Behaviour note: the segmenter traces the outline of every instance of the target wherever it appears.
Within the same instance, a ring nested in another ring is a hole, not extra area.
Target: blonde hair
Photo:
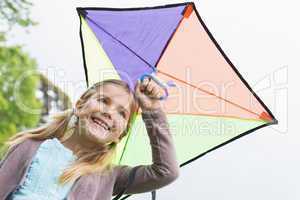
[[[101,148],[94,149],[88,152],[86,151],[82,151],[78,153],[77,158],[69,167],[65,169],[59,178],[59,183],[64,184],[70,181],[75,180],[80,177],[92,173],[103,173],[112,169],[113,165],[113,160],[115,159],[117,143],[113,142],[108,145]],[[74,131],[67,128],[73,114],[73,110],[66,110],[66,111],[56,114],[51,122],[43,126],[34,129],[21,132],[18,133],[9,139],[6,143],[9,151],[12,147],[21,143],[27,139],[42,140],[53,138],[57,138],[62,141],[66,139],[72,135]],[[130,107],[130,115],[128,123],[125,131],[120,135],[120,141],[127,134],[130,128],[132,119],[137,111],[138,107],[137,102],[134,97],[129,87],[124,81],[118,80],[110,79],[95,84],[81,95],[79,99],[76,103],[76,109],[82,108],[87,101],[91,96],[97,92],[97,87],[102,86],[106,84],[114,84],[119,86],[125,89],[130,95],[132,99]]]

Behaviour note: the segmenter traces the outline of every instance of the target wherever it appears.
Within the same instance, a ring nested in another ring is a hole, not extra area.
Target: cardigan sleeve
[[[152,153],[152,165],[142,165],[136,166],[136,172],[135,177],[130,185],[126,190],[125,194],[130,194],[147,192],[155,190],[167,185],[174,181],[179,175],[179,165],[176,158],[175,148],[173,143],[173,139],[168,127],[165,113],[160,109],[155,110],[142,113],[142,117],[145,124],[150,141]],[[120,193],[128,183],[130,173],[133,169],[133,167],[127,166],[119,166],[117,170],[116,180],[114,188],[113,195],[116,195]]]
[[[24,175],[24,171],[26,168],[26,161],[28,158],[29,140],[28,140],[10,148],[0,163],[0,199],[5,199],[8,194],[14,190],[21,180],[23,173]]]

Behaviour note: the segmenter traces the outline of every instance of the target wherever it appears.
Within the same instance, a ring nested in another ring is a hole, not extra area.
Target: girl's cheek
[[[102,103],[96,100],[98,99],[90,99],[88,103],[87,102],[86,107],[89,109],[93,109],[91,110],[96,109],[100,109],[98,108],[104,105],[100,104]]]
[[[126,126],[126,125],[125,121],[120,118],[117,120],[116,121],[116,125],[118,134],[119,133],[121,133],[125,130]]]
[[[90,114],[93,110],[93,104],[90,102],[88,102],[88,103],[83,106],[83,107],[78,110],[78,114],[83,117],[84,116]]]
[[[93,100],[91,101],[89,106],[91,107],[89,108],[95,109],[99,109],[99,108],[104,106],[96,100]]]
[[[127,125],[125,120],[122,121],[121,132],[123,132],[125,130]]]

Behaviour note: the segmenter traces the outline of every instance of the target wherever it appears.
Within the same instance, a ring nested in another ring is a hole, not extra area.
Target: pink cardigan
[[[177,161],[174,147],[172,137],[168,128],[165,114],[162,110],[158,109],[154,111],[142,113],[142,117],[147,129],[152,151],[152,156],[153,164],[149,165],[143,165],[137,166],[135,177],[132,183],[126,190],[126,194],[142,193],[152,191],[160,188],[174,181],[179,176],[179,166]],[[119,194],[128,183],[129,175],[133,168],[129,166],[115,166],[111,173],[105,175],[93,174],[82,176],[74,183],[67,197],[67,200],[80,200],[84,199],[91,200],[111,200],[112,196]],[[0,164],[0,200],[6,200],[9,196],[18,186],[22,184],[33,157],[39,146],[43,141],[29,139],[12,148],[7,154]]]

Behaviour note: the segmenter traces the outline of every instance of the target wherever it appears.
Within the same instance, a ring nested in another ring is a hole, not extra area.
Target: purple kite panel
[[[151,72],[151,66],[154,67],[169,39],[178,26],[183,16],[181,15],[186,5],[181,5],[176,7],[166,8],[138,10],[131,11],[125,10],[86,10],[86,20],[93,31],[114,65],[119,70],[129,72],[129,76],[134,76],[134,79],[139,78],[140,75],[147,72]]]

